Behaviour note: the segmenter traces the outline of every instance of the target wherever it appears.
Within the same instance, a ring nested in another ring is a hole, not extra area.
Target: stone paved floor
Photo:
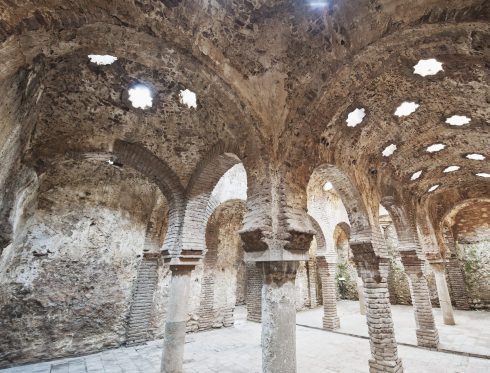
[[[261,364],[260,337],[260,324],[248,322],[243,319],[243,309],[237,311],[237,321],[235,327],[191,334],[187,336],[186,351],[184,367],[185,373],[251,373],[260,372]],[[297,326],[297,337],[298,372],[317,373],[359,373],[368,371],[367,362],[370,356],[368,340],[305,327]],[[65,359],[1,370],[0,373],[80,373],[84,372],[97,373],[158,373],[161,354],[162,341],[155,341],[142,346],[116,349],[81,357]],[[490,372],[490,360],[403,346],[399,346],[399,354],[403,361],[405,372],[412,373],[479,373]],[[349,311],[353,320],[356,319],[354,302],[340,303],[339,308],[344,330],[362,330],[361,326],[349,326]],[[298,313],[298,323],[308,320],[316,322],[317,317],[321,320],[321,309]],[[396,306],[394,310],[396,324],[398,319],[403,320],[405,311],[401,309],[401,316]],[[485,324],[480,324],[480,335],[488,331]],[[483,322],[488,322],[489,313],[482,316]],[[472,343],[473,339],[463,338],[468,343]],[[457,320],[463,320],[457,313]],[[406,333],[399,331],[400,337]],[[475,329],[471,326],[468,333]],[[360,319],[365,325],[365,318]]]
[[[441,310],[435,307],[433,311],[440,338],[440,347],[444,349],[490,356],[490,312],[480,311],[464,311],[454,310],[456,325],[452,326],[444,325]],[[348,301],[339,301],[337,305],[341,328],[337,331],[345,333],[364,336],[368,336],[368,330],[365,316],[359,314],[358,302]],[[415,322],[412,306],[393,305],[391,306],[395,329],[396,341],[416,345]],[[320,307],[315,309],[301,312],[297,314],[297,324],[306,325],[321,328],[323,311]]]

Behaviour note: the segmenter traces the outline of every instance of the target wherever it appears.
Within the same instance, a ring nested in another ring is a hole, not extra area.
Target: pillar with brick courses
[[[470,310],[470,308],[464,276],[461,262],[458,257],[454,237],[452,231],[446,226],[443,233],[444,242],[449,251],[449,255],[446,258],[446,272],[449,285],[450,295],[456,309]]]
[[[430,263],[432,268],[434,272],[436,283],[437,291],[440,305],[443,316],[444,324],[449,325],[455,325],[454,313],[448,288],[445,273],[445,266],[443,260],[439,260],[437,261],[431,261]]]
[[[296,325],[295,286],[295,277],[299,262],[293,261],[282,261],[280,262],[261,262],[259,264],[264,274],[264,282],[262,290],[262,325],[263,373],[296,373]]]
[[[361,277],[358,276],[356,279],[357,285],[359,302],[360,310],[360,314],[362,315],[366,315],[365,295],[364,294],[364,285]]]
[[[351,244],[353,256],[358,272],[364,283],[367,322],[370,340],[371,353],[372,357],[369,363],[371,373],[376,373],[387,372],[396,373],[403,372],[402,361],[398,358],[397,345],[395,338],[390,306],[387,282],[388,268],[388,258],[382,258],[376,255],[371,242],[366,242],[362,243],[356,242]]]
[[[340,323],[337,311],[337,288],[335,278],[336,264],[328,263],[326,257],[322,256],[317,257],[318,268],[322,284],[323,305],[324,309],[323,324],[323,328],[329,330],[334,330],[340,328]]]
[[[308,281],[309,306],[309,307],[314,308],[318,306],[317,293],[317,266],[315,258],[311,258],[306,262]]]
[[[246,298],[247,316],[247,320],[257,322],[261,322],[261,314],[262,292],[263,276],[261,268],[257,267],[256,263],[246,263]]]
[[[413,307],[417,328],[416,330],[417,342],[419,346],[426,347],[437,348],[439,343],[439,338],[432,311],[429,288],[423,273],[423,261],[417,255],[415,251],[404,251],[400,252],[403,265],[409,281]]]
[[[164,346],[162,360],[161,373],[183,373],[183,360],[186,329],[187,315],[187,307],[191,278],[191,273],[194,266],[170,266],[171,272],[170,290],[169,294],[165,327]]]

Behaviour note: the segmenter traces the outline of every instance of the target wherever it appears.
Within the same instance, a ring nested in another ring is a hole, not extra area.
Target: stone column
[[[322,289],[324,313],[323,320],[323,328],[329,330],[334,330],[340,328],[340,324],[336,306],[337,302],[337,290],[335,278],[335,265],[327,262],[324,256],[317,257],[318,268],[322,283]]]
[[[264,274],[264,282],[262,290],[262,368],[264,373],[296,373],[296,319],[295,296],[295,277],[299,262],[293,261],[285,262],[259,262]]]
[[[388,258],[382,258],[376,255],[370,242],[363,243],[351,243],[352,250],[354,259],[358,272],[364,283],[367,320],[372,358],[369,362],[371,373],[378,373],[385,372],[398,373],[403,372],[402,364],[398,356],[393,323],[391,313],[387,281],[388,267]]]
[[[246,298],[247,316],[247,320],[257,322],[261,322],[261,313],[262,293],[263,277],[262,270],[257,267],[256,263],[252,262],[253,263],[246,263]]]
[[[410,284],[412,300],[417,327],[416,332],[418,346],[426,347],[437,348],[439,343],[439,339],[438,332],[435,325],[427,282],[421,271],[416,273],[411,271],[407,273]]]
[[[364,290],[364,285],[361,277],[358,276],[356,279],[357,283],[358,294],[360,310],[360,314],[362,315],[366,315],[366,308]]]
[[[444,324],[449,325],[455,325],[454,315],[450,297],[445,274],[444,261],[438,261],[436,262],[430,262],[432,269],[433,267],[435,277],[437,290],[441,309],[443,316]]]
[[[435,325],[430,298],[430,294],[428,285],[423,273],[423,261],[418,256],[415,251],[406,251],[401,253],[401,257],[409,282],[412,301],[417,328],[416,332],[418,345],[425,347],[437,348],[439,341],[438,333]]]
[[[172,273],[171,277],[165,328],[164,345],[161,368],[161,373],[183,373],[183,368],[184,346],[185,340],[187,316],[187,307],[191,278],[191,274],[193,267],[179,266],[171,266],[170,268]]]

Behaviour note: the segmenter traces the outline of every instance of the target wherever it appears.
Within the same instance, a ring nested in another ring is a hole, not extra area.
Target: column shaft
[[[444,324],[449,325],[455,325],[454,315],[449,292],[446,279],[444,268],[444,263],[439,263],[435,264],[431,263],[435,276],[436,284],[439,300],[440,305],[443,316]]]
[[[323,320],[323,328],[329,330],[339,329],[340,325],[339,318],[337,312],[337,288],[335,278],[335,265],[327,262],[325,257],[318,257],[317,260],[319,270],[322,283],[322,289],[324,313]]]
[[[361,277],[357,277],[356,279],[357,283],[358,294],[360,310],[360,314],[362,315],[366,315],[366,308],[364,291],[364,287],[363,282]]]
[[[421,268],[419,273],[408,273],[410,285],[412,300],[417,327],[416,333],[417,337],[417,342],[419,346],[437,348],[439,343],[439,339],[438,332],[435,325],[430,298],[429,290],[426,279],[423,275]]]
[[[262,290],[262,365],[264,373],[296,373],[296,319],[295,296],[295,277],[299,262],[262,262],[260,264],[264,272],[264,282]]]
[[[184,349],[187,317],[187,306],[189,294],[190,283],[192,268],[171,267],[172,274],[170,284],[170,289],[165,326],[164,346],[162,360],[161,373],[183,373],[183,368]]]

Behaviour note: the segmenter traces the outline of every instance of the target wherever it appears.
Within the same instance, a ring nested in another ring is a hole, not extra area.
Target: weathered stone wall
[[[0,259],[0,358],[2,365],[83,353],[120,345],[125,339],[127,314],[130,306],[133,281],[143,248],[147,217],[150,210],[149,202],[156,191],[144,181],[140,181],[131,174],[123,176],[109,165],[102,166],[112,178],[112,183],[98,183],[96,178],[98,165],[85,168],[79,167],[78,183],[56,186],[41,184],[37,207],[16,235],[13,243],[6,248]]]
[[[348,240],[343,229],[339,228],[338,227],[336,237],[337,265],[336,277],[337,289],[337,295],[339,299],[358,300],[357,277],[358,275],[353,262],[350,257],[350,249]]]
[[[457,245],[458,256],[463,266],[464,276],[469,304],[472,309],[483,309],[490,310],[490,240],[483,240],[478,242],[460,241]]]

